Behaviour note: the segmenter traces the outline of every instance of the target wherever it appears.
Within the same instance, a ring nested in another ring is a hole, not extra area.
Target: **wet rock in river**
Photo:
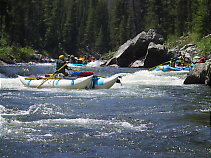
[[[184,84],[205,84],[210,86],[210,79],[211,65],[211,61],[207,61],[206,63],[196,63],[192,69],[190,71],[187,77],[184,82]]]

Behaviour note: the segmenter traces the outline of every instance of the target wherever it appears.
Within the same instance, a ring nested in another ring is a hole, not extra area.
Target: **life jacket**
[[[60,59],[59,58],[56,62],[56,70],[60,69],[66,62]],[[65,73],[65,69],[69,68],[67,66],[66,64],[66,66],[62,68],[62,69],[57,72],[59,73]]]
[[[82,71],[83,77],[93,75],[93,72],[91,71]]]

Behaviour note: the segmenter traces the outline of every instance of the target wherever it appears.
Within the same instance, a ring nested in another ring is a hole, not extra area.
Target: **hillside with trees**
[[[26,56],[31,50],[43,54],[47,54],[52,57],[58,57],[59,54],[72,54],[76,55],[87,54],[99,57],[106,53],[114,51],[127,40],[132,38],[142,31],[145,31],[151,28],[155,28],[159,33],[163,35],[166,41],[178,38],[189,33],[197,34],[197,37],[203,37],[211,32],[211,3],[207,0],[121,0],[0,0],[0,55],[5,56],[7,55],[16,56],[20,58]]]

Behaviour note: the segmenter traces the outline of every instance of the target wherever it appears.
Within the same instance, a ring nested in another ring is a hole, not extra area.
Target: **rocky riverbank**
[[[205,56],[200,55],[201,50],[197,47],[197,43],[192,43],[184,44],[182,47],[181,44],[185,39],[187,37],[181,37],[178,41],[174,42],[181,46],[175,46],[174,48],[170,49],[169,48],[170,43],[164,43],[164,38],[153,29],[151,29],[147,32],[143,31],[133,38],[124,43],[115,53],[104,65],[106,66],[127,67],[137,68],[136,67],[150,68],[170,60],[172,58],[176,58],[182,55],[184,55],[189,58],[192,62],[197,63],[200,58]],[[211,59],[211,54],[207,54],[205,58],[207,59]],[[204,37],[205,38],[211,38],[209,34],[208,36]]]
[[[148,68],[155,67],[158,65],[170,60],[172,58],[176,58],[182,55],[184,55],[190,59],[194,63],[196,63],[188,75],[184,83],[185,84],[205,84],[210,86],[210,63],[211,55],[209,52],[203,56],[199,54],[202,54],[200,48],[197,47],[197,43],[188,43],[181,47],[181,44],[187,37],[182,37],[176,42],[179,46],[177,46],[171,49],[167,49],[169,44],[165,44],[162,35],[156,33],[156,30],[151,29],[147,32],[143,31],[133,38],[124,43],[116,52],[103,66],[126,67],[131,67],[135,68],[137,67]],[[197,63],[200,59],[201,57],[205,57],[207,61],[206,63]],[[203,37],[211,39],[211,35]]]
[[[204,63],[196,63],[194,66],[189,72],[186,79],[185,78],[184,84],[203,84],[207,85],[211,87],[211,59],[209,60]]]
[[[112,57],[111,57],[101,66],[125,67],[138,68],[142,67],[143,68],[149,68],[154,67],[160,64],[170,60],[172,58],[176,58],[181,55],[184,55],[189,58],[192,62],[197,64],[191,69],[187,77],[184,82],[184,84],[205,84],[210,86],[210,77],[211,67],[210,69],[211,61],[211,54],[209,53],[205,54],[204,56],[200,55],[201,50],[198,48],[196,43],[188,43],[181,47],[181,43],[185,40],[186,37],[182,37],[176,42],[176,46],[170,50],[168,46],[172,43],[164,43],[164,38],[153,29],[151,29],[147,32],[143,31],[136,36],[132,39],[131,39],[126,42],[121,46],[119,48]],[[14,64],[17,62],[37,63],[50,62],[54,62],[54,60],[48,57],[37,53],[33,53],[28,55],[24,60],[18,61],[12,56],[0,57],[0,65]],[[206,63],[197,63],[198,61],[201,57],[205,57],[207,61]],[[211,35],[203,37],[209,39],[208,44],[210,43]]]
[[[34,54],[29,54],[27,58],[26,59],[18,60],[14,57],[10,56],[4,57],[0,57],[0,65],[15,64],[20,62],[23,63],[27,63],[31,64],[36,63],[47,63],[54,62],[54,59],[48,57],[41,54],[33,53]]]

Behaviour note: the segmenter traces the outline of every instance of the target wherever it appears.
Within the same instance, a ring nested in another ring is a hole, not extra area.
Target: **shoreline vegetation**
[[[31,47],[30,46],[24,47],[19,46],[21,45],[16,45],[8,46],[7,42],[2,39],[0,41],[1,48],[0,46],[0,65],[7,64],[12,64],[19,63],[24,62],[22,63],[35,62],[51,62],[55,61],[51,58],[51,56],[47,51],[39,52]],[[165,44],[166,45],[168,49],[175,48],[181,48],[185,45],[190,44],[195,44],[197,48],[199,48],[198,54],[197,55],[201,57],[204,57],[206,60],[211,59],[211,34],[208,35],[201,38],[199,38],[197,34],[190,34],[186,36],[181,36],[180,38],[175,40],[171,39],[167,40]],[[109,57],[115,54],[110,52],[105,54],[100,58],[104,60],[105,60]]]
[[[206,35],[201,38],[200,37],[198,34],[194,33],[190,34],[185,35],[187,36],[181,36],[181,37],[177,39],[173,39],[169,38],[169,39],[166,43],[168,49],[174,48],[178,48],[179,49],[189,44],[196,45],[199,51],[196,53],[198,53],[197,55],[201,57],[204,57],[206,60],[211,59],[211,34]]]

